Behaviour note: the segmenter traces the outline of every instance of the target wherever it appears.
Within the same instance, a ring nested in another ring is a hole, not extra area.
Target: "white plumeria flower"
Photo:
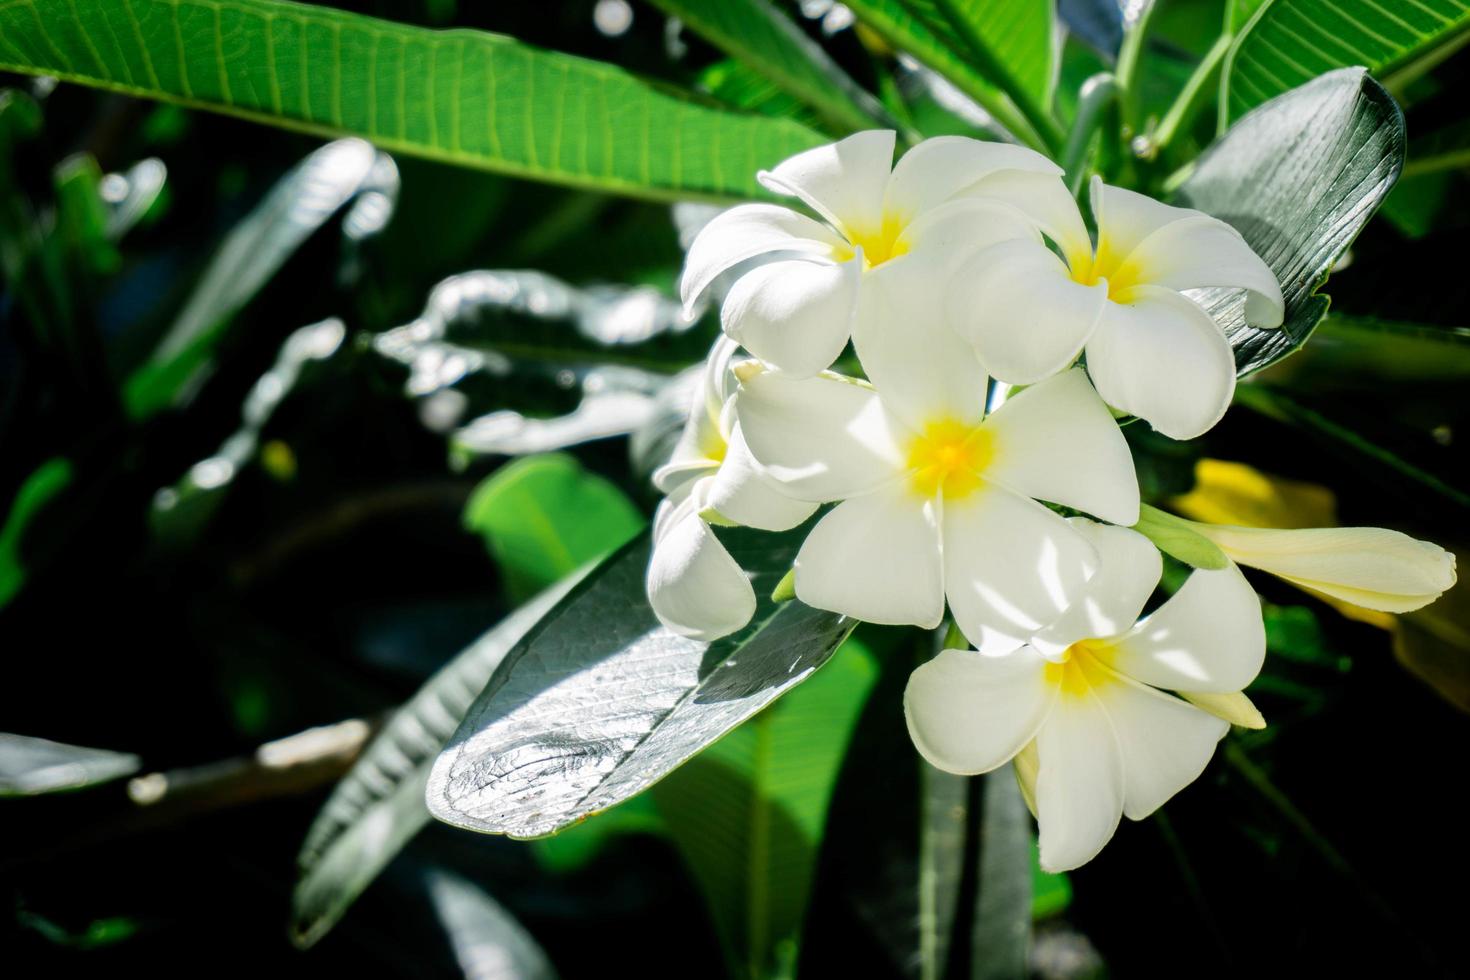
[[[1287,529],[1258,528],[1186,522],[1192,530],[1214,543],[1234,562],[1266,571],[1302,588],[1369,609],[1393,613],[1410,612],[1431,603],[1456,583],[1455,555],[1436,545],[1389,529],[1366,527]]]
[[[1101,560],[1080,604],[1027,645],[1001,656],[951,648],[914,671],[905,694],[905,713],[916,748],[935,767],[958,774],[983,774],[1014,759],[1023,792],[1040,825],[1040,864],[1050,872],[1074,868],[1093,858],[1113,835],[1123,813],[1135,820],[1147,816],[1202,773],[1229,724],[1211,712],[1215,703],[1247,702],[1239,692],[1254,679],[1264,661],[1265,633],[1259,601],[1237,569],[1194,572],[1179,591],[1151,615],[1134,624],[1161,576],[1159,551],[1136,531],[1073,519],[1079,531],[1095,544]],[[1192,704],[1163,692],[1187,692]]]
[[[1077,206],[1058,208],[1043,218],[1043,228],[1061,254],[1036,241],[1021,238],[997,244],[967,258],[953,278],[948,297],[950,323],[974,343],[983,363],[997,379],[1018,384],[1033,383],[1071,364],[1085,350],[1088,373],[1107,404],[1148,421],[1158,431],[1176,439],[1191,439],[1210,429],[1226,411],[1234,391],[1236,370],[1232,348],[1218,323],[1180,290],[1208,287],[1245,288],[1246,321],[1260,327],[1280,327],[1284,312],[1283,295],[1274,274],[1231,225],[1197,211],[1169,206],[1094,178],[1091,187],[1092,208],[1098,231],[1094,248]]]
[[[1023,147],[950,136],[925,140],[893,165],[895,133],[869,130],[795,156],[757,177],[770,190],[799,198],[827,223],[774,204],[752,204],[735,207],[710,221],[690,246],[680,287],[687,312],[721,273],[758,256],[769,259],[737,279],[721,311],[724,331],[773,368],[806,377],[827,367],[842,351],[869,290],[892,267],[918,260],[938,271],[952,268],[970,250],[1021,236],[1037,240],[1035,214],[1050,214],[1071,201],[1056,164]]]
[[[710,529],[708,519],[774,531],[791,529],[810,517],[817,507],[780,494],[754,464],[733,416],[731,401],[735,384],[730,370],[735,344],[722,337],[711,352],[693,400],[690,416],[670,461],[654,473],[654,483],[668,495],[655,514],[652,551],[645,584],[651,606],[661,622],[674,632],[700,640],[713,640],[742,628],[754,614],[756,599],[748,577]]]
[[[812,529],[795,562],[795,592],[807,604],[877,623],[936,626],[943,616],[946,598],[965,635],[983,650],[1009,650],[1062,615],[1095,567],[1096,553],[1086,538],[1037,499],[1072,507],[1120,524],[1133,524],[1139,509],[1139,491],[1131,457],[1121,431],[1080,370],[1057,376],[1015,395],[987,417],[984,410],[987,378],[967,344],[941,323],[932,291],[910,296],[905,319],[896,317],[871,334],[862,358],[872,385],[826,373],[809,379],[768,371],[745,382],[735,398],[740,427],[754,457],[785,492],[808,502],[841,502]]]

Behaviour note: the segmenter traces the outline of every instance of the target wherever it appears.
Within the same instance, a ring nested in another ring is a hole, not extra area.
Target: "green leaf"
[[[1218,570],[1227,567],[1229,559],[1213,542],[1194,531],[1190,522],[1174,516],[1144,503],[1140,512],[1140,519],[1133,529],[1147,537],[1163,552],[1193,567]]]
[[[123,399],[132,418],[144,419],[185,399],[213,364],[214,354],[230,322],[313,233],[355,199],[363,205],[350,208],[344,217],[343,232],[349,241],[359,241],[381,229],[391,215],[398,190],[398,175],[392,160],[358,139],[336,141],[316,150],[280,179],[256,208],[231,230],[148,361],[126,378]]]
[[[4,607],[21,589],[27,577],[27,568],[21,548],[26,529],[39,511],[70,484],[73,478],[73,466],[69,460],[59,457],[48,460],[33,471],[20,486],[4,522],[0,527],[0,608]]]
[[[481,687],[506,655],[538,621],[568,593],[578,580],[572,577],[520,607],[435,673],[411,699],[398,709],[335,789],[312,824],[297,860],[301,875],[292,898],[292,937],[300,947],[309,947],[325,935],[396,854],[431,820],[423,796],[434,758]]]
[[[923,12],[916,10],[905,0],[854,0],[846,4],[862,23],[895,48],[907,53],[945,78],[980,105],[1021,142],[1043,151],[1055,150],[1061,144],[1061,132],[1048,117],[1030,118],[1013,96],[1002,89],[997,79],[989,77],[973,62],[974,54],[945,18],[936,18],[932,3],[925,0]]]
[[[0,796],[29,796],[83,788],[131,775],[140,768],[140,760],[136,755],[60,743],[41,738],[0,732]]]
[[[1049,0],[901,0],[906,6],[943,36],[951,37],[957,50],[970,52],[976,67],[1005,91],[1023,99],[1043,114],[1050,105],[1057,71],[1055,39],[1054,4]]]
[[[1352,394],[1383,387],[1384,383],[1421,388],[1435,384],[1452,385],[1470,381],[1470,328],[1409,323],[1333,313],[1326,317],[1313,335],[1313,341],[1301,353],[1275,366],[1267,377],[1271,383],[1298,392],[1338,391]]]
[[[1279,329],[1260,330],[1245,324],[1241,292],[1227,289],[1199,290],[1196,298],[1222,326],[1235,349],[1238,373],[1246,374],[1273,363],[1301,346],[1326,312],[1329,298],[1315,292],[1392,188],[1404,163],[1404,117],[1388,93],[1361,69],[1341,69],[1322,76],[1251,111],[1205,152],[1178,191],[1175,203],[1204,211],[1231,223],[1273,270],[1281,283],[1286,304],[1284,326]]]
[[[283,0],[134,0],[123,3],[77,3],[72,0],[29,0],[0,6],[0,69],[41,74],[137,96],[161,99],[321,135],[359,135],[386,150],[551,182],[664,199],[675,197],[741,198],[759,194],[755,171],[823,141],[821,136],[795,122],[729,112],[613,65],[543,50],[505,36],[469,30],[434,31]]]
[[[524,838],[547,835],[641,792],[800,682],[827,661],[854,625],[851,620],[792,601],[776,607],[766,596],[791,563],[807,528],[779,535],[734,529],[721,534],[734,558],[751,573],[759,605],[750,626],[712,645],[687,639],[660,627],[646,601],[644,579],[651,546],[646,534],[602,564],[515,649],[482,692],[433,768],[427,797],[430,810],[442,821],[467,829]]]
[[[519,602],[588,563],[597,560],[624,544],[646,525],[642,515],[622,491],[606,479],[585,469],[574,457],[560,453],[525,457],[500,468],[477,487],[465,507],[464,527],[481,535],[498,563],[514,602]]]
[[[1437,59],[1470,37],[1470,0],[1413,0],[1407,3],[1384,0],[1274,0],[1260,7],[1239,36],[1227,58],[1222,91],[1222,125],[1262,103],[1333,69],[1360,66],[1383,78],[1425,59]]]
[[[504,978],[510,980],[555,980],[557,973],[547,955],[534,938],[508,911],[479,885],[449,870],[431,866],[423,870],[421,881],[428,900],[465,976],[471,978]]]
[[[823,49],[768,0],[652,0],[656,5],[685,23],[691,29],[801,101],[819,111],[839,132],[869,128],[876,122],[891,125],[879,102],[842,70]]]
[[[790,976],[795,963],[791,960],[806,911],[830,799],[850,736],[878,674],[873,653],[853,637],[815,677],[724,737],[654,787],[652,793],[667,827],[709,902],[735,976]]]
[[[1427,175],[1470,167],[1470,119],[1464,119],[1411,141],[1404,169],[1404,177]]]

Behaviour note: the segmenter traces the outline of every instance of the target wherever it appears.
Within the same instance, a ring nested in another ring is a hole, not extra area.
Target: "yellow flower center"
[[[1114,676],[1105,666],[1110,658],[1110,647],[1102,640],[1084,640],[1074,644],[1064,651],[1059,662],[1048,662],[1044,668],[1046,681],[1058,687],[1063,696],[1082,697],[1094,689],[1115,682]]]
[[[1101,280],[1107,280],[1109,300],[1120,303],[1129,303],[1132,298],[1132,291],[1136,286],[1144,284],[1147,280],[1138,263],[1130,260],[1129,256],[1116,254],[1105,235],[1100,234],[1095,254],[1090,256],[1083,255],[1072,258],[1070,269],[1073,280],[1085,286],[1095,285]]]
[[[700,442],[699,449],[703,456],[715,464],[719,464],[723,462],[727,454],[728,444],[720,433],[717,426],[712,426],[710,431]]]
[[[980,474],[994,457],[993,434],[977,426],[969,426],[951,418],[930,422],[909,446],[908,459],[913,491],[922,496],[931,497],[941,494],[947,499],[958,499],[975,491],[981,484]]]
[[[885,213],[880,227],[874,229],[870,228],[850,227],[846,230],[847,243],[835,250],[837,261],[849,261],[856,253],[857,248],[862,248],[864,269],[871,269],[909,252],[909,242],[899,240],[908,223],[900,214]]]

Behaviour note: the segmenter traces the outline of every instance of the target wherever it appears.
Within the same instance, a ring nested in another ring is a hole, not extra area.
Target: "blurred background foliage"
[[[1463,585],[1427,610],[1397,618],[1340,608],[1262,577],[1271,658],[1250,693],[1272,726],[1229,738],[1206,775],[1150,820],[1125,824],[1103,856],[1069,876],[1041,875],[1009,775],[960,781],[921,766],[904,735],[898,696],[930,638],[864,626],[824,670],[643,795],[555,837],[529,843],[474,835],[430,822],[414,780],[463,712],[521,622],[479,639],[513,609],[639,534],[656,502],[646,479],[686,403],[679,371],[700,359],[719,328],[708,312],[686,321],[672,299],[686,234],[700,206],[652,203],[454,167],[53,81],[0,73],[0,731],[0,893],[0,960],[7,974],[491,976],[708,976],[1086,976],[1239,971],[1437,975],[1464,969],[1457,884],[1470,872],[1456,762],[1470,730],[1470,600]],[[1375,524],[1470,548],[1462,446],[1470,371],[1470,278],[1463,275],[1470,56],[1437,50],[1432,64],[1395,64],[1384,80],[1406,109],[1410,142],[1404,177],[1332,278],[1333,310],[1304,351],[1242,384],[1238,408],[1204,439],[1181,445],[1129,425],[1146,495],[1197,519],[1261,525]],[[668,15],[695,3],[472,4],[448,0],[358,0],[331,5],[408,24],[484,28],[705,91],[713,99],[842,133],[872,98],[797,100]],[[828,2],[777,5],[906,130],[980,134],[974,104]],[[1234,0],[1161,0],[1140,48],[1132,134],[1157,134],[1181,88],[1262,5]],[[1055,104],[1070,122],[1083,81],[1119,58],[1117,9],[1095,0],[1061,0],[1071,32],[1061,50]],[[1170,133],[1179,160],[1190,159],[1236,111],[1203,85],[1199,110]],[[302,864],[332,860],[364,880],[326,896],[297,891]],[[1143,151],[1122,161],[1145,186],[1168,178],[1161,160]],[[396,854],[358,817],[382,817],[412,843]],[[365,766],[328,798],[373,731],[386,727]],[[439,693],[392,715],[441,668]]]

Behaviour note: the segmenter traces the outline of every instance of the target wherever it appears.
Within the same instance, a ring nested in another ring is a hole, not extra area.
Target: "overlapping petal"
[[[870,387],[828,376],[798,379],[780,373],[764,372],[747,382],[736,398],[736,409],[742,434],[753,455],[784,491],[799,499],[815,502],[840,500],[870,491],[899,479],[904,457],[902,427],[886,410],[882,401]]]
[[[1111,406],[1146,420],[1158,431],[1174,439],[1193,439],[1211,428],[1228,409],[1235,387],[1235,363],[1232,348],[1218,325],[1203,309],[1178,293],[1160,286],[1134,286],[1128,304],[1108,303],[1086,348],[1087,368],[1099,394]]]
[[[1044,660],[1033,651],[1023,648],[1001,656],[989,656],[969,650],[946,650],[914,671],[905,690],[904,707],[909,732],[919,752],[934,766],[948,772],[971,775],[990,771],[1005,763],[1034,738],[1056,697],[1055,686],[1045,682]]]
[[[1248,292],[1245,313],[1248,322],[1259,327],[1272,328],[1281,326],[1284,315],[1284,299],[1276,275],[1245,241],[1236,229],[1218,219],[1195,212],[1191,216],[1166,224],[1144,238],[1128,255],[1126,266],[1144,282],[1177,290],[1215,286],[1245,288]]]
[[[822,518],[808,536],[796,559],[796,595],[808,605],[849,615],[869,622],[937,627],[944,613],[944,596],[937,516],[933,502],[917,498],[902,486],[892,486],[844,501]]]
[[[939,136],[924,141],[905,154],[893,168],[892,176],[887,186],[885,204],[889,210],[912,218],[958,195],[971,191],[977,183],[1000,173],[1018,172],[1048,177],[1060,187],[1061,168],[1035,151],[1012,144],[982,141],[960,136]]]
[[[1104,282],[1089,287],[1075,282],[1061,259],[1039,241],[1018,238],[985,248],[964,261],[948,284],[945,311],[948,324],[973,345],[988,370],[998,379],[1015,384],[1032,384],[1062,370],[1077,359],[1102,314],[1109,293]]]
[[[665,501],[656,520],[655,542],[647,573],[646,588],[652,609],[660,621],[673,632],[699,640],[711,641],[742,628],[754,614],[756,601],[749,579],[697,513],[698,499],[693,494],[680,504]]]
[[[844,246],[841,238],[820,222],[780,206],[763,204],[749,204],[735,207],[718,215],[701,230],[687,252],[679,291],[687,314],[691,313],[696,301],[719,275],[742,262],[771,252],[794,253],[815,256],[830,257]]]
[[[733,285],[722,307],[721,318],[725,333],[772,367],[801,377],[822,371],[840,355],[849,338],[861,280],[860,259],[838,263],[794,259],[766,263],[743,276]]]
[[[1060,619],[1031,638],[1030,644],[1045,656],[1056,656],[1080,640],[1119,636],[1133,627],[1162,575],[1162,560],[1158,549],[1144,536],[1128,528],[1106,525],[1080,518],[1073,518],[1068,522],[1091,542],[1098,553],[1098,569],[1087,582],[1084,594],[1066,610]]]
[[[896,134],[891,130],[873,130],[856,133],[835,143],[811,149],[788,159],[769,171],[761,171],[757,177],[763,185],[776,192],[797,196],[851,238],[874,231],[882,225],[884,197],[893,163]]]
[[[999,487],[989,485],[959,500],[943,502],[944,582],[952,612],[965,637],[984,653],[1003,653],[1015,649],[1038,631],[1054,622],[1075,601],[1097,566],[1097,550],[1074,526],[1042,505]]]
[[[1046,380],[1011,397],[984,422],[994,438],[995,456],[985,472],[986,478],[1023,495],[1073,507],[1118,524],[1131,525],[1138,520],[1140,498],[1135,468],[1124,436],[1082,371],[1075,369]]]
[[[1111,667],[1132,678],[1161,689],[1206,693],[1228,693],[1243,690],[1259,672],[1265,657],[1265,636],[1259,600],[1239,570],[1232,565],[1222,570],[1195,570],[1176,594],[1128,633],[1112,642],[1108,656]]]
[[[769,477],[764,474],[750,452],[738,424],[732,431],[725,457],[709,482],[703,505],[713,509],[723,517],[740,525],[770,531],[781,531],[796,527],[816,512],[817,504],[795,499],[780,491]]]

